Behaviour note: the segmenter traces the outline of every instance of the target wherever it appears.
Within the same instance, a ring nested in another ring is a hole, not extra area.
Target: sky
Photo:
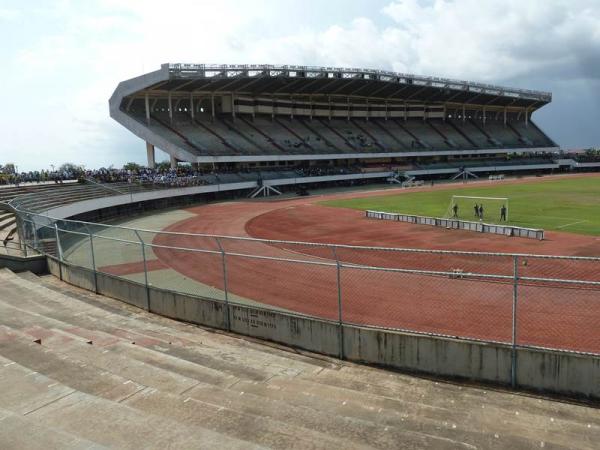
[[[600,0],[214,0],[57,0],[0,0],[0,77],[4,107],[0,111],[0,164],[14,162],[20,170],[48,169],[69,161],[90,168],[120,166],[129,161],[145,163],[145,144],[109,117],[108,100],[119,82],[158,69],[163,62],[315,65],[370,68],[475,81],[553,92],[553,102],[534,114],[534,119],[563,149],[600,147]],[[160,152],[157,160],[166,159]]]

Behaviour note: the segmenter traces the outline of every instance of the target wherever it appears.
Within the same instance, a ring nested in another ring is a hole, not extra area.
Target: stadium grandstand
[[[547,159],[559,151],[558,146],[532,120],[533,113],[551,101],[551,93],[374,70],[297,66],[241,65],[164,64],[158,70],[120,83],[110,100],[110,113],[113,118],[146,142],[148,167],[155,167],[155,146],[170,154],[172,168],[181,161],[219,172],[245,172],[288,169],[310,171],[311,166],[327,166],[341,169],[367,165],[384,168],[379,175],[386,178],[393,172],[396,176],[443,175],[462,172],[476,160],[477,170],[467,172],[476,178],[477,173],[558,169],[561,164]],[[421,167],[441,165],[448,167],[432,172]],[[510,164],[497,164],[510,157]]]

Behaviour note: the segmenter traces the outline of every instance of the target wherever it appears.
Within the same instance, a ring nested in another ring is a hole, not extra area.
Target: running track
[[[271,239],[393,247],[589,256],[600,255],[600,240],[594,237],[549,232],[545,241],[511,238],[401,223],[369,220],[359,211],[325,207],[317,204],[324,199],[373,195],[393,195],[411,190],[351,193],[276,201],[244,201],[206,205],[188,209],[197,215],[172,225],[165,230],[171,231],[257,237]],[[461,279],[366,270],[344,267],[341,272],[343,320],[352,323],[396,328],[470,338],[510,342],[511,333],[513,286],[511,281]],[[329,249],[294,245],[271,245],[258,242],[224,239],[221,243],[227,252],[293,259],[321,264],[305,264],[232,256],[227,256],[228,288],[232,293],[264,303],[337,321],[337,292],[335,258]],[[600,289],[568,285],[530,283],[520,285],[517,312],[518,344],[600,353]],[[474,257],[371,251],[340,250],[337,255],[341,262],[383,267],[449,271],[455,268],[486,274],[512,275],[513,258]],[[184,252],[166,248],[153,248],[161,263],[192,279],[223,289],[223,276],[220,255]],[[519,263],[519,275],[600,281],[600,263],[524,258]],[[157,235],[154,244],[219,250],[214,240],[190,236]]]

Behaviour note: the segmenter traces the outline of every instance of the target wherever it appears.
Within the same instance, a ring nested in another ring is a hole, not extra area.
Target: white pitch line
[[[566,227],[578,224],[586,222],[588,222],[588,220],[583,220],[575,222],[560,226],[557,227],[557,229],[561,229]]]

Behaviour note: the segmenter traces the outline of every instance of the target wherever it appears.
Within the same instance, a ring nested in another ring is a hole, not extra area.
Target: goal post
[[[502,209],[504,208],[506,216],[505,221],[509,221],[509,198],[500,197],[467,196],[459,195],[453,195],[444,218],[458,218],[462,220],[486,220],[490,222],[500,222]],[[483,207],[483,218],[475,210],[475,206],[479,207]]]

